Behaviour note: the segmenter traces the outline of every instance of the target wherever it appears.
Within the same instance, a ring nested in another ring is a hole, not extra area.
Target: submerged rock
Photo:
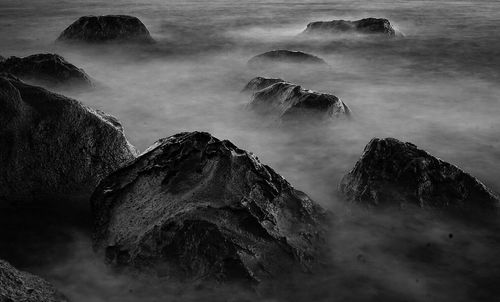
[[[350,117],[350,110],[340,99],[333,95],[313,91],[304,89],[300,86],[278,79],[270,79],[258,77],[251,80],[243,90],[247,92],[253,92],[252,98],[249,107],[261,113],[277,117],[283,120],[294,120],[298,117],[312,116],[321,118],[326,117],[339,117],[343,116]]]
[[[0,147],[0,161],[2,165],[0,172],[0,201],[27,200],[35,200],[62,195],[90,194],[101,179],[126,162],[134,158],[135,151],[125,138],[121,125],[114,117],[87,107],[75,100],[48,91],[39,87],[28,85],[11,75],[0,75]]]
[[[366,18],[355,21],[338,20],[328,21],[321,21],[309,23],[303,33],[306,34],[316,34],[352,32],[367,34],[382,34],[391,37],[396,36],[396,32],[392,26],[389,20],[381,18]]]
[[[113,42],[130,42],[153,43],[154,41],[144,24],[137,17],[122,15],[107,15],[103,16],[85,16],[81,17],[62,32],[57,41],[71,41],[90,42],[94,43],[115,41]]]
[[[60,85],[65,84],[90,86],[91,82],[87,74],[81,69],[68,62],[62,57],[56,54],[36,54],[21,58],[13,56],[0,62],[0,72],[9,73],[24,80],[45,83],[51,85]]]
[[[273,50],[256,56],[252,58],[248,61],[248,65],[252,67],[260,67],[275,63],[284,63],[303,64],[326,65],[328,64],[322,59],[316,56],[306,53],[300,51],[278,50]]]
[[[443,161],[418,148],[410,143],[405,143],[393,138],[379,139],[375,138],[367,145],[361,158],[356,164],[353,170],[342,179],[339,190],[351,201],[374,205],[396,205],[413,204],[423,207],[451,208],[464,209],[472,208],[483,209],[497,209],[500,201],[487,187],[474,177],[451,164]]]
[[[305,194],[295,189],[284,179],[269,167],[260,163],[252,154],[238,148],[227,140],[221,141],[207,133],[193,132],[179,134],[160,140],[132,163],[112,174],[99,185],[92,197],[92,206],[95,219],[94,248],[105,252],[106,260],[114,266],[135,268],[154,272],[160,276],[192,281],[197,280],[254,283],[274,278],[293,271],[311,271],[318,262],[324,236],[325,212]]]
[[[24,272],[18,270],[5,261],[0,259],[0,301],[5,302],[58,302],[69,301],[48,282],[37,276]]]

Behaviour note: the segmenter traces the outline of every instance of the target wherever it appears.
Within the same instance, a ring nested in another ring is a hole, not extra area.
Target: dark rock
[[[283,120],[294,120],[298,117],[310,116],[319,117],[331,117],[350,116],[350,110],[340,99],[333,95],[303,89],[302,87],[279,79],[269,79],[258,77],[251,80],[243,90],[247,92],[253,92],[252,100],[249,106],[258,112],[278,117]]]
[[[248,61],[248,65],[252,67],[256,67],[267,66],[268,64],[279,63],[307,64],[324,65],[328,64],[322,59],[316,56],[306,53],[300,51],[278,50],[273,50],[256,56],[252,58]]]
[[[351,201],[374,205],[396,205],[413,204],[422,207],[467,209],[471,208],[482,209],[496,209],[499,204],[499,199],[477,179],[453,165],[443,161],[418,148],[410,143],[405,143],[392,138],[380,139],[375,138],[367,145],[361,158],[356,164],[353,170],[342,179],[339,190]]]
[[[0,200],[30,200],[61,195],[90,194],[101,179],[126,162],[134,158],[135,150],[126,140],[120,123],[113,117],[87,107],[75,100],[48,91],[42,88],[26,84],[11,75],[0,75],[0,147],[0,161],[2,165],[0,172]]]
[[[37,276],[24,272],[18,270],[5,261],[0,260],[0,301],[5,302],[58,302],[69,301],[49,283],[41,278]]]
[[[95,43],[112,41],[117,42],[129,42],[152,43],[154,42],[149,32],[143,23],[137,17],[122,15],[108,15],[104,16],[85,16],[81,17],[62,32],[57,41],[75,41]]]
[[[0,61],[1,63],[4,59],[5,61],[5,57],[4,57],[0,55]]]
[[[156,272],[159,276],[192,280],[254,283],[274,278],[295,270],[312,271],[318,261],[323,243],[325,212],[306,195],[296,190],[284,179],[269,167],[260,163],[252,154],[238,148],[227,140],[221,141],[207,133],[193,132],[179,134],[160,140],[132,163],[112,174],[99,185],[91,199],[95,222],[94,244],[96,249],[104,251],[108,262],[115,266]]]
[[[303,33],[306,34],[318,34],[333,33],[354,32],[366,34],[382,34],[391,37],[396,36],[396,32],[390,23],[389,20],[381,18],[367,18],[355,21],[338,20],[328,21],[321,21],[309,23]]]
[[[56,54],[37,54],[21,58],[13,56],[0,62],[0,72],[9,73],[24,80],[28,81],[32,80],[36,82],[46,83],[50,85],[58,85],[65,84],[90,86],[91,82],[87,74],[81,69],[68,62],[62,57]]]

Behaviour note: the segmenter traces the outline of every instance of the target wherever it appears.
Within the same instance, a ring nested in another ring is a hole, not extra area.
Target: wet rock
[[[57,41],[74,41],[95,43],[110,42],[129,42],[150,43],[154,42],[149,32],[143,23],[137,17],[122,15],[107,15],[103,16],[85,16],[81,17],[62,32]]]
[[[278,50],[273,50],[256,56],[252,58],[247,62],[250,67],[259,67],[266,66],[270,64],[280,63],[293,64],[303,64],[324,65],[328,64],[322,59],[316,56],[306,53],[300,51]]]
[[[39,83],[51,85],[64,85],[91,86],[91,81],[88,75],[81,69],[68,62],[62,57],[56,54],[36,54],[21,58],[13,56],[0,62],[0,72],[9,73],[26,81],[33,81]]]
[[[300,86],[278,79],[270,79],[258,77],[251,80],[243,90],[247,92],[253,92],[252,98],[249,107],[260,113],[276,117],[282,120],[296,120],[297,117],[308,117],[312,116],[316,118],[333,117],[350,117],[350,110],[340,99],[333,95],[304,89]]]
[[[179,134],[160,140],[132,163],[112,174],[99,185],[91,199],[95,222],[94,244],[96,249],[103,251],[108,262],[115,266],[132,268],[155,273],[160,276],[192,281],[199,280],[252,284],[282,276],[293,271],[313,271],[320,258],[320,253],[323,243],[325,212],[305,194],[295,189],[284,179],[269,167],[260,163],[252,154],[238,148],[227,140],[221,141],[207,133],[192,132]]]
[[[344,176],[340,184],[340,191],[351,201],[372,205],[398,205],[413,204],[422,207],[466,209],[497,209],[499,205],[499,200],[487,187],[474,177],[451,164],[443,161],[407,142],[402,142],[392,138],[381,139],[375,138],[365,148],[364,153],[351,172]]]
[[[2,165],[0,172],[0,201],[35,200],[57,196],[90,195],[100,180],[126,162],[134,158],[135,151],[125,138],[121,125],[114,117],[87,107],[75,100],[48,91],[39,87],[29,85],[10,75],[1,74],[0,79],[0,145],[0,161]]]
[[[0,301],[5,302],[58,302],[69,301],[49,283],[41,278],[25,272],[19,271],[4,260],[0,260]]]
[[[381,34],[390,37],[395,37],[397,33],[392,26],[389,20],[381,18],[366,18],[355,21],[338,20],[328,21],[321,21],[309,23],[303,33],[306,34],[330,34],[354,32],[365,34]]]

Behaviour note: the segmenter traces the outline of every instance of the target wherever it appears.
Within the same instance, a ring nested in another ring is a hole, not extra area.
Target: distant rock
[[[326,213],[304,193],[296,190],[284,179],[269,167],[260,163],[254,155],[238,148],[227,140],[221,141],[207,133],[193,132],[179,134],[160,140],[132,163],[112,174],[101,183],[93,195],[91,200],[95,222],[94,242],[97,249],[105,252],[106,261],[114,266],[133,268],[187,281],[203,280],[221,282],[242,282],[246,284],[253,284],[295,271],[313,271],[323,247]]]
[[[5,261],[0,260],[0,301],[5,302],[64,302],[68,300],[49,283],[41,278],[31,274],[24,272],[18,270]]]
[[[329,34],[355,32],[365,34],[381,34],[390,37],[395,37],[397,33],[392,26],[389,20],[381,18],[366,18],[355,21],[338,20],[328,21],[321,21],[309,23],[303,33],[306,34]]]
[[[306,53],[300,51],[280,50],[275,50],[267,52],[258,55],[252,58],[248,62],[249,67],[259,67],[277,63],[300,64],[326,65],[328,64],[322,59],[316,56]]]
[[[271,79],[258,77],[251,80],[244,89],[245,92],[253,92],[252,98],[249,107],[260,113],[277,117],[283,120],[294,120],[298,117],[312,116],[317,117],[350,117],[350,110],[340,99],[333,95],[303,89],[302,87],[279,79]]]
[[[467,209],[471,208],[484,209],[496,209],[499,205],[499,199],[477,179],[453,165],[443,161],[418,148],[410,143],[405,143],[393,138],[380,139],[374,138],[365,148],[364,153],[351,172],[342,179],[340,186],[340,190],[349,200],[370,205],[396,205],[413,204],[422,207]]]
[[[121,125],[114,117],[87,107],[75,100],[48,91],[39,87],[29,85],[10,75],[2,74],[0,78],[0,144],[0,160],[2,167],[0,171],[0,201],[33,200],[62,195],[74,196],[78,194],[89,195],[101,179],[134,157],[135,151],[125,138]]]
[[[107,15],[103,16],[85,16],[81,17],[62,32],[57,41],[74,41],[95,43],[110,42],[128,42],[153,43],[154,41],[144,24],[137,17],[122,15]]]
[[[68,62],[62,57],[56,54],[36,54],[21,58],[13,56],[0,62],[0,72],[13,74],[15,76],[27,81],[33,81],[45,84],[54,85],[61,85],[65,84],[69,85],[86,86],[91,86],[91,81],[88,75],[81,69]]]

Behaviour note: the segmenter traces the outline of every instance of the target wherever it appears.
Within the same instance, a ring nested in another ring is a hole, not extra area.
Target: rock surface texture
[[[280,50],[275,50],[267,52],[258,55],[252,58],[248,61],[248,65],[252,67],[261,67],[271,63],[284,63],[303,64],[326,65],[328,64],[322,59],[316,56],[306,53],[300,51]]]
[[[2,61],[0,59],[0,72],[4,73],[8,73],[27,81],[33,81],[51,85],[60,85],[64,84],[84,86],[91,86],[91,81],[87,74],[81,69],[68,62],[62,57],[56,54],[36,54],[22,58],[18,57],[11,57]]]
[[[469,209],[497,209],[499,205],[499,199],[477,179],[453,165],[443,161],[418,148],[410,143],[405,143],[392,138],[380,139],[375,138],[367,145],[361,158],[356,164],[353,170],[341,179],[340,190],[349,200],[374,205],[394,205],[415,204],[421,207]]]
[[[85,16],[81,17],[62,32],[57,41],[75,41],[95,43],[104,42],[128,42],[153,43],[154,41],[144,24],[137,17],[122,15],[107,15],[103,16]]]
[[[271,79],[258,77],[251,80],[243,90],[247,92],[253,92],[252,98],[249,107],[261,113],[277,117],[282,120],[294,120],[298,117],[310,116],[323,118],[326,117],[339,117],[343,116],[350,117],[350,110],[340,99],[333,95],[313,91],[304,89],[300,86],[278,79]]]
[[[192,132],[179,134],[160,140],[132,163],[112,174],[99,185],[92,198],[92,206],[95,219],[95,248],[104,252],[107,261],[113,265],[130,267],[155,273],[164,277],[179,278],[186,281],[203,280],[221,282],[240,282],[252,284],[277,277],[295,270],[304,271],[313,270],[323,243],[326,213],[303,193],[294,189],[288,182],[266,165],[261,164],[254,155],[238,148],[227,140],[221,141],[207,133]]]
[[[41,278],[25,272],[20,271],[13,267],[8,263],[6,261],[0,260],[0,302],[62,302],[68,300],[49,283]]]
[[[126,140],[120,123],[113,117],[87,107],[75,100],[48,91],[39,87],[29,85],[10,75],[0,75],[0,147],[0,161],[2,165],[0,172],[0,200],[27,200],[71,194],[90,194],[101,179],[128,161],[135,157],[135,150]]]
[[[367,18],[354,21],[339,20],[327,21],[321,21],[309,23],[303,33],[306,34],[320,34],[331,33],[354,32],[366,34],[382,34],[391,37],[395,37],[397,33],[392,26],[389,20],[381,18]]]

